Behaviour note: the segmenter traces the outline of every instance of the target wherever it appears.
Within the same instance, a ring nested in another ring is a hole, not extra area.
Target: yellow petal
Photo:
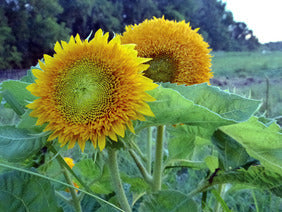
[[[124,131],[123,125],[118,123],[114,124],[113,125],[113,129],[116,133],[117,134],[122,137],[124,137],[125,132]]]
[[[54,49],[56,53],[58,53],[62,51],[62,47],[60,43],[58,42],[56,42]]]
[[[101,152],[105,147],[106,144],[105,135],[100,135],[102,136],[98,136],[98,145]]]
[[[151,110],[151,109],[148,104],[144,103],[141,105],[140,105],[136,108],[138,112],[142,113],[144,115],[153,117],[155,116]]]
[[[133,125],[131,121],[129,121],[126,123],[130,131],[135,134],[135,131]]]
[[[117,137],[114,131],[110,131],[109,134],[110,139],[114,141],[117,141]]]

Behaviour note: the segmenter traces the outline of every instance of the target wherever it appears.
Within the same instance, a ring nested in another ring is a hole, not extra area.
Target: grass
[[[211,84],[221,87],[223,89],[228,89],[238,94],[256,99],[260,99],[264,102],[259,112],[264,113],[265,111],[268,117],[276,117],[281,116],[282,100],[282,51],[277,51],[275,52],[213,52],[212,64],[212,70],[214,74],[214,78],[211,80]],[[269,80],[269,87],[267,85],[267,80]],[[267,86],[270,90],[267,93]],[[280,124],[282,121],[280,118]]]
[[[215,57],[212,58],[212,67],[215,77],[225,76],[232,77],[245,77],[249,76],[264,77],[265,75],[269,77],[282,77],[282,51],[278,51],[274,52],[214,52],[211,54]]]

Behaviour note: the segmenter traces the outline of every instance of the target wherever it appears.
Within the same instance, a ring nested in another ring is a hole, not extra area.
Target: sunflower
[[[146,101],[155,101],[146,91],[154,89],[157,85],[150,79],[144,77],[142,72],[147,69],[149,65],[144,63],[150,59],[138,57],[134,45],[121,45],[120,39],[117,36],[108,43],[108,33],[103,35],[102,30],[98,30],[92,40],[88,40],[82,41],[79,36],[71,37],[69,43],[62,41],[61,44],[57,42],[54,49],[55,53],[52,57],[48,55],[44,55],[44,62],[39,61],[40,69],[33,69],[33,73],[37,80],[26,88],[32,93],[39,98],[26,106],[33,110],[30,115],[38,118],[36,125],[41,125],[44,123],[48,123],[44,130],[53,132],[48,139],[49,141],[57,138],[62,147],[69,142],[68,148],[73,148],[76,142],[77,142],[83,152],[86,141],[90,140],[96,149],[97,143],[101,151],[105,146],[107,136],[112,140],[117,141],[117,135],[123,137],[127,126],[133,133],[134,131],[132,120],[145,120],[144,115],[153,116],[152,112]]]
[[[165,20],[164,17],[160,18],[155,18],[151,20],[146,20],[140,24],[132,26],[133,25],[126,26],[125,31],[121,37],[121,42],[125,44],[132,43],[137,44],[136,48],[139,56],[153,59],[149,62],[150,68],[144,72],[146,76],[152,79],[156,82],[169,82],[189,85],[208,82],[212,75],[210,68],[211,66],[211,59],[209,46],[198,32],[199,29],[192,30],[189,24],[184,21],[180,22]]]

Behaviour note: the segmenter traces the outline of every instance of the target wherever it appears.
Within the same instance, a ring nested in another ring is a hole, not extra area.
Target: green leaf
[[[24,114],[24,106],[20,105],[20,103],[18,102],[13,94],[11,94],[9,90],[4,90],[2,93],[3,96],[6,101],[14,111],[17,115],[22,116],[20,115]]]
[[[207,156],[204,161],[205,161],[206,164],[211,172],[213,172],[219,167],[218,158],[219,157],[211,156]]]
[[[194,127],[193,131],[197,134],[203,134],[206,136],[211,136],[215,129],[221,126],[227,125],[246,120],[256,111],[260,104],[259,101],[247,99],[237,95],[232,94],[222,91],[215,87],[204,84],[189,86],[181,86],[174,84],[166,83],[161,85],[148,93],[156,99],[156,101],[149,103],[152,110],[156,117],[148,117],[147,121],[143,122],[136,126],[137,130],[150,126],[167,125],[179,124],[183,123]]]
[[[0,126],[0,157],[2,157],[9,161],[15,161],[13,162],[22,161],[31,156],[42,148],[45,142],[46,136],[48,135],[47,133],[35,134],[31,134],[26,130],[22,129],[18,129],[13,126]]]
[[[195,212],[198,211],[197,205],[194,201],[184,194],[180,192],[172,190],[163,190],[165,191],[160,191],[156,193],[150,194],[145,195],[143,200],[140,205],[139,211],[150,211],[155,212],[159,211],[166,212],[174,212],[191,211]]]
[[[40,69],[39,64],[36,65],[38,66],[32,66],[31,69],[28,70],[26,76],[22,77],[21,80],[21,81],[29,83],[34,83],[36,78],[35,77],[32,73],[32,69]]]
[[[2,91],[8,91],[23,108],[29,103],[27,102],[31,102],[37,98],[38,97],[33,96],[26,88],[30,83],[14,80],[9,80],[2,82]]]
[[[168,147],[169,155],[168,160],[179,159],[190,159],[192,154],[193,154],[195,143],[195,135],[189,131],[189,127],[185,125],[177,125],[177,126],[169,128],[169,132],[171,136],[168,143]]]
[[[111,183],[109,171],[107,166],[100,167],[97,163],[90,159],[86,159],[79,161],[73,168],[74,172],[79,176],[81,177],[82,181],[87,182],[90,184],[91,190],[98,194],[108,194],[112,192],[113,190]]]
[[[245,122],[233,125],[221,127],[220,130],[226,134],[234,139],[244,147],[249,155],[254,158],[260,161],[262,165],[268,169],[276,172],[282,174],[282,134],[278,131],[280,131],[280,127],[274,123],[267,127],[263,123],[259,122],[256,117],[252,117],[251,119]]]
[[[29,115],[31,111],[30,109],[27,109],[23,115],[22,114],[21,119],[17,125],[17,128],[22,129],[27,129],[31,132],[34,133],[38,133],[42,132],[46,125],[42,125],[40,126],[36,125],[37,119],[37,118],[32,117]]]
[[[211,192],[212,192],[212,193],[215,197],[217,201],[218,202],[220,203],[222,207],[224,212],[231,212],[231,211],[224,200],[223,200],[218,191],[213,189]]]
[[[6,108],[2,106],[4,105],[0,105],[0,126],[9,125],[15,125],[18,120],[18,116],[17,115],[11,108]]]
[[[236,168],[241,166],[247,163],[247,162],[250,158],[244,147],[231,137],[227,135],[220,130],[217,130],[212,137],[212,141],[215,145],[217,147],[219,154],[219,159],[225,170],[228,170]]]
[[[140,177],[133,177],[129,176],[124,173],[121,173],[121,178],[124,183],[126,183],[130,184],[130,191],[134,193],[139,193],[139,194],[143,192],[148,191],[150,188],[148,184],[149,183],[146,183],[144,179]]]
[[[22,172],[16,171],[12,171],[4,174],[0,175],[0,211],[39,211],[43,212],[56,211],[62,211],[57,205],[54,189],[52,188],[51,183],[47,180],[31,175]]]
[[[282,175],[278,173],[270,171],[261,166],[252,166],[247,170],[246,170],[242,168],[237,170],[229,171],[220,171],[213,177],[212,181],[212,185],[219,184],[229,183],[234,184],[244,184],[248,186],[252,186],[257,188],[260,189],[266,189],[271,191],[278,196],[282,197]]]
[[[190,86],[180,85],[168,83],[165,83],[161,85],[166,88],[170,88],[178,91],[181,95],[190,100],[194,102],[193,103],[206,108],[214,112],[219,115],[223,118],[233,120],[237,122],[245,121],[256,112],[258,108],[261,104],[261,101],[250,99],[234,94],[221,90],[217,87],[213,86],[210,86],[206,84],[198,84]]]

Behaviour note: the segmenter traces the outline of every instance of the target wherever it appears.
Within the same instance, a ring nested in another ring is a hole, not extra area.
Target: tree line
[[[70,35],[80,34],[82,38],[86,38],[91,31],[95,31],[100,28],[111,33],[123,33],[125,25],[140,23],[145,19],[164,16],[168,19],[180,21],[185,20],[191,24],[192,28],[200,28],[200,32],[213,50],[236,51],[256,50],[260,45],[257,39],[249,29],[245,23],[239,23],[234,21],[232,13],[225,10],[225,4],[220,1],[214,0],[176,0],[172,1],[162,0],[39,0],[0,0],[0,69],[21,68],[26,68],[37,63],[37,59],[42,58],[43,53],[52,54],[54,45],[57,40],[68,40]]]

